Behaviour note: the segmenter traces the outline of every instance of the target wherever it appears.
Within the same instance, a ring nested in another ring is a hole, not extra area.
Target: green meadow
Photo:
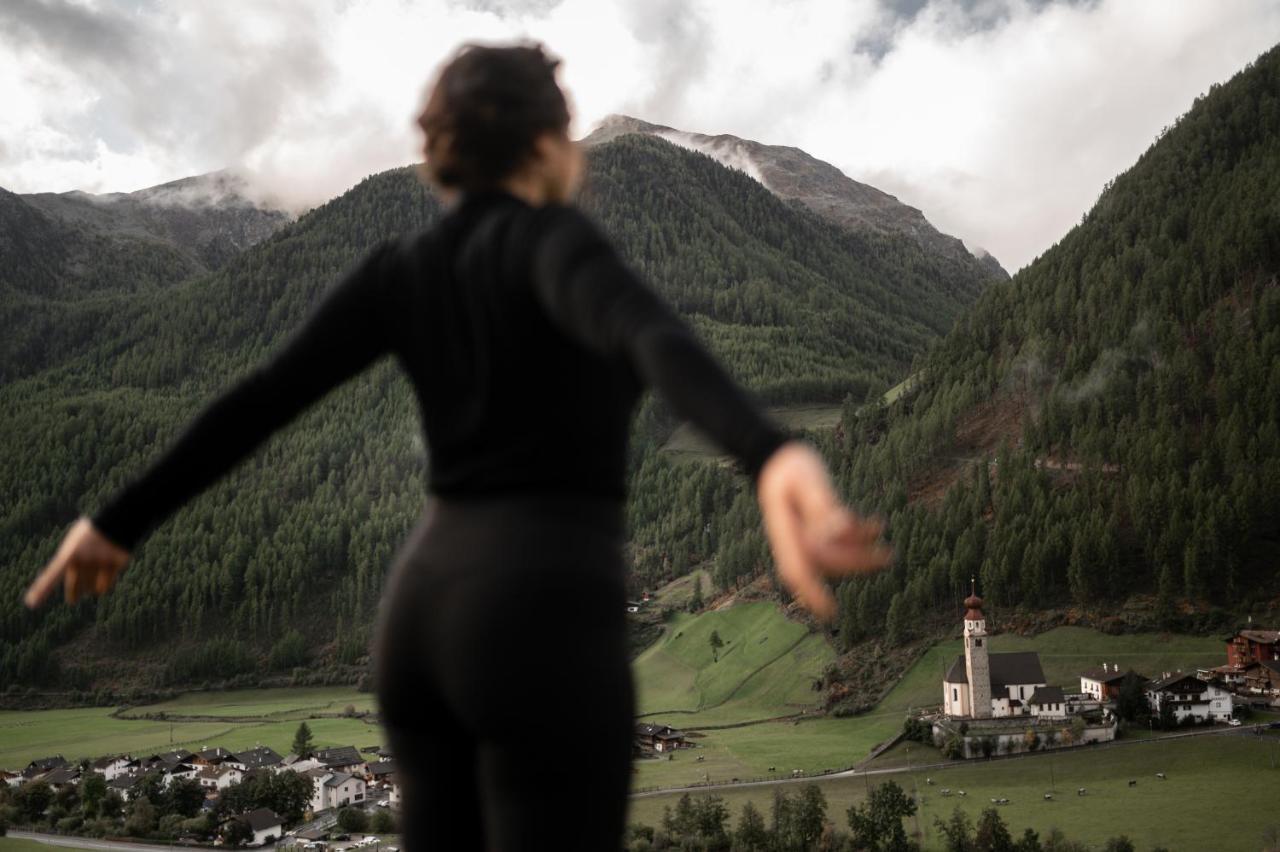
[[[1011,800],[998,808],[1016,837],[1029,826],[1044,836],[1056,826],[1071,838],[1099,848],[1110,837],[1125,833],[1142,851],[1162,846],[1174,852],[1253,850],[1264,848],[1263,832],[1280,824],[1280,737],[1227,734],[1060,752],[1001,761],[958,763],[941,768],[902,770],[886,775],[816,779],[828,802],[828,818],[847,831],[846,811],[864,800],[869,789],[889,779],[921,795],[918,823],[927,850],[943,849],[933,819],[947,817],[957,805],[975,819],[994,797]],[[734,820],[748,799],[762,811],[767,821],[775,788],[796,792],[796,784],[739,787],[712,791],[727,802]],[[676,804],[678,793],[632,797],[630,822],[660,826],[664,808]],[[1157,779],[1156,772],[1165,772],[1167,780]]]

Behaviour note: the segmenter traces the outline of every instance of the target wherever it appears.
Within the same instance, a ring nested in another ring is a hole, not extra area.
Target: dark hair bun
[[[545,131],[567,131],[570,118],[567,103],[554,75],[560,61],[548,55],[541,44],[535,42],[510,46],[488,46],[470,43],[461,46],[440,72],[419,122],[427,135],[427,172],[436,183],[447,187],[477,188],[496,184],[518,169],[534,151],[534,140]]]

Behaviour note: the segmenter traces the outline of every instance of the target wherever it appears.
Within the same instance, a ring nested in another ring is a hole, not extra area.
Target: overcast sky
[[[14,191],[125,191],[225,167],[245,169],[261,189],[302,207],[331,198],[370,173],[416,161],[419,139],[412,120],[434,68],[460,41],[535,37],[564,59],[563,79],[575,100],[579,136],[607,113],[622,112],[683,129],[797,146],[921,209],[937,227],[993,252],[1012,272],[1051,245],[1092,205],[1105,181],[1124,169],[1200,94],[1280,41],[1280,3],[1275,0],[894,0],[286,0],[230,2],[132,0],[2,0],[0,18],[0,185]]]

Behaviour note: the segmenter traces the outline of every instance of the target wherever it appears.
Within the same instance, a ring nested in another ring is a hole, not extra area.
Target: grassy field
[[[1114,835],[1127,834],[1142,851],[1160,845],[1172,850],[1256,850],[1262,848],[1263,831],[1280,821],[1280,737],[1255,738],[1251,735],[1224,735],[1061,753],[987,763],[972,763],[925,771],[901,772],[888,776],[817,780],[828,801],[828,818],[847,829],[846,809],[862,802],[869,787],[891,778],[909,789],[918,788],[923,794],[919,822],[927,849],[941,849],[933,818],[947,816],[958,805],[975,818],[994,796],[1011,799],[999,810],[1017,837],[1028,826],[1044,835],[1055,825],[1074,839],[1097,845]],[[768,817],[774,785],[715,791],[727,801],[735,820],[744,801],[750,800]],[[631,822],[659,826],[664,807],[676,804],[677,794],[632,799]],[[967,792],[966,798],[940,796],[943,787]],[[1155,778],[1158,770],[1167,773],[1167,782]],[[1089,791],[1082,798],[1074,793],[1081,786]],[[1053,801],[1044,801],[1044,793],[1055,792]],[[1139,781],[1136,787],[1128,787],[1130,778]],[[935,785],[926,785],[926,776],[933,778]]]
[[[787,715],[815,708],[821,696],[812,686],[836,655],[821,635],[809,633],[804,625],[787,620],[775,603],[756,602],[696,615],[678,614],[668,625],[661,639],[635,659],[638,712],[664,722],[685,727],[733,723]],[[716,654],[710,645],[711,634],[716,633],[724,644]]]
[[[93,849],[87,844],[93,841],[86,840],[84,846],[74,846],[69,843],[65,845],[60,844],[56,846],[25,838],[7,837],[0,837],[0,852],[51,852],[58,849],[74,848]]]
[[[341,713],[348,705],[359,711],[372,711],[376,709],[376,699],[372,693],[362,693],[349,686],[308,687],[184,693],[175,699],[139,708],[139,712],[155,712],[162,711],[170,713],[236,717],[245,716],[288,718],[303,718],[312,713]]]
[[[372,697],[348,687],[247,690],[190,693],[175,700],[137,710],[258,718],[246,722],[216,721],[180,722],[118,719],[111,717],[112,707],[0,712],[0,767],[17,768],[36,758],[59,753],[69,760],[121,752],[146,753],[181,747],[197,750],[205,744],[235,749],[267,744],[281,754],[287,753],[300,720],[310,711],[339,713],[347,704],[368,708]],[[362,747],[383,742],[380,728],[357,719],[309,719],[308,724],[318,745],[354,745]]]

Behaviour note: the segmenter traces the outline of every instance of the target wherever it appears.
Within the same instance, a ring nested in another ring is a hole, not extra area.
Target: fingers
[[[27,607],[33,609],[41,605],[62,578],[67,564],[67,559],[60,552],[45,568],[28,589],[24,597],[24,602]]]
[[[764,517],[765,524],[779,576],[795,599],[821,620],[828,621],[835,615],[836,605],[834,598],[824,584],[803,543],[800,532],[801,519],[793,507],[786,503],[773,505]]]

